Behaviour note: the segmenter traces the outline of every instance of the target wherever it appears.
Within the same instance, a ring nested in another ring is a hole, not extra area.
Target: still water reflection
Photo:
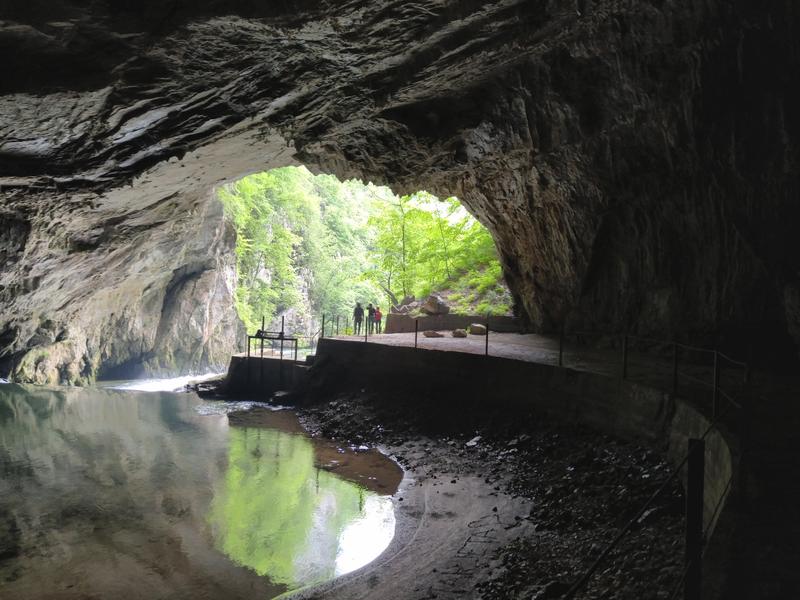
[[[267,598],[356,569],[371,561],[386,547],[394,534],[394,513],[389,495],[396,491],[402,473],[396,465],[376,452],[353,452],[305,436],[291,413],[259,410],[228,416],[190,395],[74,389],[52,391],[3,384],[0,395],[0,598],[30,599],[115,598]]]

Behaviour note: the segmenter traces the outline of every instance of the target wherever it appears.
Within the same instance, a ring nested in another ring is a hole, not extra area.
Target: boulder
[[[436,331],[431,330],[427,330],[423,332],[423,336],[429,338],[441,338],[445,336],[441,333]]]
[[[444,315],[449,313],[450,309],[442,298],[437,294],[431,294],[421,307],[421,311],[429,315]]]
[[[476,323],[474,323],[469,326],[469,333],[473,335],[478,335],[485,336],[487,332],[485,325]]]
[[[466,338],[467,334],[466,330],[462,329],[456,329],[452,331],[452,337],[457,338]]]
[[[406,295],[402,300],[400,304],[400,306],[406,306],[410,305],[416,301],[416,299],[414,295]]]

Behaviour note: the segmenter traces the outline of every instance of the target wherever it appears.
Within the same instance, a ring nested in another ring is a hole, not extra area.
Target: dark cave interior
[[[646,336],[719,349],[780,377],[796,374],[800,339],[800,70],[800,13],[792,0],[760,2],[672,0],[557,0],[289,1],[283,2],[10,0],[0,5],[0,45],[4,74],[0,81],[0,376],[37,384],[90,384],[99,376],[134,370],[149,375],[224,366],[246,332],[232,308],[235,234],[213,194],[217,187],[247,174],[288,165],[389,185],[400,194],[424,188],[435,194],[456,195],[493,236],[518,317],[529,332],[587,331]],[[794,418],[788,399],[798,392],[793,383],[773,383],[765,376],[765,390],[778,390],[773,408],[751,416],[763,438]],[[784,597],[788,588],[763,583],[750,597]]]

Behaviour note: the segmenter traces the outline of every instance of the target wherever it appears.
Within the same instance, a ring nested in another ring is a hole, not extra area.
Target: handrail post
[[[319,339],[323,339],[325,335],[325,315],[323,312],[322,317],[321,332],[319,338]]]
[[[684,586],[684,600],[700,600],[702,583],[702,548],[704,487],[705,441],[701,439],[688,439],[689,450],[686,503],[686,532],[685,563],[687,568]]]
[[[625,380],[627,379],[628,363],[628,335],[624,335],[623,340],[623,346],[622,351],[623,349],[622,366],[622,379]]]
[[[487,313],[486,322],[485,344],[485,356],[489,356],[489,317],[490,319],[489,313]]]
[[[715,349],[714,353],[713,374],[713,384],[712,407],[712,415],[715,419],[720,412],[719,401],[719,390],[720,372],[719,353]]]
[[[562,321],[560,332],[559,341],[559,347],[558,366],[563,367],[564,340],[565,338],[565,325]]]
[[[414,319],[415,324],[414,341],[414,348],[416,349],[418,346],[418,337],[419,323],[418,319]]]
[[[280,343],[279,369],[279,385],[282,389],[284,386],[284,372],[283,355],[284,351],[283,326],[282,322],[282,329]]]
[[[246,362],[247,370],[246,368],[247,374],[247,384],[249,388],[251,381],[251,372],[250,349],[250,337],[248,334],[248,340],[247,355]]]
[[[678,371],[679,349],[677,342],[673,342],[673,362],[672,385],[672,395],[677,397],[678,389]]]

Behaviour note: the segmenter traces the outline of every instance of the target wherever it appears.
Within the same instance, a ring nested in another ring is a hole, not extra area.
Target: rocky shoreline
[[[498,502],[491,509],[496,515],[494,530],[488,529],[480,556],[458,561],[455,571],[450,556],[428,556],[416,579],[420,584],[403,598],[465,597],[463,593],[451,594],[455,581],[473,597],[492,599],[511,598],[557,598],[583,573],[666,477],[670,470],[661,452],[630,442],[622,441],[573,424],[557,423],[534,414],[497,416],[478,423],[456,414],[431,416],[423,410],[409,410],[404,400],[362,393],[342,395],[299,411],[301,421],[312,435],[330,438],[344,444],[378,446],[402,466],[418,486],[447,486],[473,480]],[[579,598],[669,598],[682,573],[683,498],[677,483],[649,509],[599,569]],[[503,497],[514,499],[513,514],[502,515]],[[456,506],[470,507],[474,499],[456,497]],[[455,513],[453,527],[459,527]]]

